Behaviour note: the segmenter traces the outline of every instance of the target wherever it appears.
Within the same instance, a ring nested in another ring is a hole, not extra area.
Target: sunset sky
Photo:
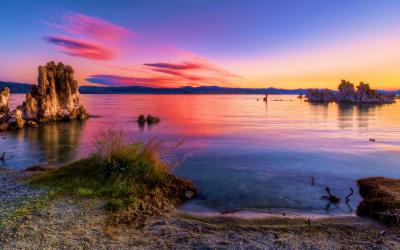
[[[15,1],[2,1],[0,12],[0,81],[35,83],[37,76],[37,66],[51,60],[60,61],[73,66],[80,85],[123,86],[137,85],[159,87],[169,87],[211,85],[257,88],[262,87],[296,88],[323,87],[335,88],[342,78],[355,82],[364,81],[371,83],[374,88],[393,90],[400,89],[400,1],[338,0],[274,0],[209,0],[77,1]]]

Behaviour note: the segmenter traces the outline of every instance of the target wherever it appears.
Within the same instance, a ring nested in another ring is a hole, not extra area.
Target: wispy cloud
[[[188,62],[184,62],[180,63],[147,63],[143,65],[156,68],[161,68],[177,70],[199,69],[202,69],[204,66],[198,63]]]
[[[118,63],[121,54],[126,58],[135,56],[130,49],[132,45],[126,42],[133,42],[130,38],[135,37],[135,33],[126,28],[105,20],[73,12],[70,12],[62,16],[61,20],[57,22],[45,22],[45,24],[58,30],[59,34],[44,37],[44,40],[51,44],[56,45],[62,52],[72,56],[79,57],[91,60],[104,61],[113,61],[112,66],[107,68],[108,72],[99,72],[99,74],[91,75],[85,79],[91,83],[102,84],[108,86],[123,86],[138,85],[164,87],[211,85],[216,85],[231,86],[230,80],[237,77],[237,76],[221,68],[207,59],[188,51],[182,50],[173,46],[152,47],[151,45],[146,45],[139,47],[135,46],[137,51],[135,60],[142,57],[146,58],[147,56],[160,59],[153,63],[146,63],[131,67]]]
[[[181,81],[185,81],[189,83],[206,84],[221,84],[226,85],[230,79],[239,77],[211,63],[207,60],[199,57],[195,57],[192,61],[184,61],[180,63],[167,63],[163,62],[153,63],[147,63],[143,65],[146,66],[151,70],[155,72],[165,74],[179,78]]]
[[[151,77],[152,76],[146,77],[134,77],[114,75],[100,74],[95,74],[97,75],[92,75],[86,79],[88,82],[105,85],[106,86],[110,86],[114,87],[119,86],[137,86],[160,87],[178,87],[185,86],[180,81],[176,81],[176,79],[167,77],[159,77],[155,76]]]
[[[63,16],[65,24],[65,29],[72,33],[79,34],[99,39],[111,41],[119,41],[123,39],[127,38],[133,35],[133,32],[128,29],[101,19],[96,18],[76,13],[70,13]]]
[[[240,77],[227,71],[212,63],[208,60],[197,56],[193,56],[192,59],[194,61],[183,61],[179,63],[167,63],[163,62],[151,63],[145,63],[144,66],[148,66],[154,70],[163,69],[175,70],[184,71],[206,71],[213,72],[221,76],[232,77]]]
[[[57,45],[63,52],[72,56],[82,57],[87,59],[98,60],[111,60],[115,58],[121,48],[121,43],[123,40],[133,36],[133,32],[125,28],[101,19],[96,18],[76,13],[69,13],[64,15],[61,22],[57,23],[51,22],[43,22],[47,25],[65,33],[69,33],[69,35],[48,36],[44,38],[47,42]]]
[[[82,57],[95,60],[112,60],[115,56],[114,52],[100,45],[94,44],[84,41],[80,41],[80,40],[63,37],[45,37],[44,39],[48,42],[56,45],[65,53],[69,55],[74,56]]]

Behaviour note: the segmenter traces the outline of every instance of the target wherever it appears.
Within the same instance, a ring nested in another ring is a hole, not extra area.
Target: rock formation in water
[[[335,101],[335,93],[332,91],[328,89],[309,89],[306,95],[307,101],[314,102],[328,102]]]
[[[4,130],[16,128],[22,128],[25,126],[37,126],[44,123],[59,121],[64,121],[78,119],[82,120],[87,118],[88,114],[80,103],[78,88],[78,82],[74,80],[72,67],[59,63],[57,65],[53,62],[49,62],[46,66],[39,66],[38,85],[33,86],[30,93],[27,94],[25,102],[3,118],[0,122],[0,129]]]
[[[307,101],[312,102],[331,102],[333,101],[341,103],[353,103],[360,104],[364,103],[369,104],[395,103],[395,93],[391,94],[379,93],[377,91],[370,88],[369,84],[361,82],[357,87],[357,90],[355,89],[354,84],[346,80],[342,80],[338,88],[338,92],[327,89],[310,89],[306,95]]]
[[[10,92],[8,87],[3,87],[5,88],[0,89],[0,115],[8,113],[9,109],[8,106],[9,92]]]

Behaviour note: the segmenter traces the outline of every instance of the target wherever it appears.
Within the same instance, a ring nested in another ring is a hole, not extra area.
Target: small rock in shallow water
[[[137,120],[137,122],[141,125],[145,124],[146,120],[144,115],[140,115]]]
[[[148,115],[146,120],[148,124],[158,123],[160,122],[160,118],[149,115]]]
[[[185,197],[188,199],[192,199],[194,195],[194,192],[189,190],[185,192]]]

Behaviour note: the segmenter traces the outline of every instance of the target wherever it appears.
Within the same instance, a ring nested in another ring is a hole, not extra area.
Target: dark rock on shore
[[[327,89],[311,89],[306,93],[307,101],[312,102],[318,103],[323,102],[333,102],[355,104],[375,104],[394,103],[396,95],[393,93],[388,94],[386,93],[380,93],[375,90],[370,88],[369,84],[361,82],[355,89],[354,84],[346,80],[342,80],[338,87],[338,91],[334,91]]]
[[[18,129],[27,126],[35,127],[39,124],[58,121],[66,121],[76,119],[82,120],[88,118],[88,114],[80,103],[78,87],[78,83],[73,76],[74,71],[71,66],[66,66],[60,62],[56,65],[54,62],[50,62],[45,66],[39,66],[38,69],[39,74],[38,79],[38,85],[33,85],[31,91],[26,96],[26,100],[12,112],[4,115],[0,121],[0,129],[4,131],[10,129]]]
[[[358,180],[358,184],[360,189],[360,193],[363,198],[363,200],[359,205],[357,209],[357,215],[362,216],[368,216],[376,219],[381,222],[385,224],[390,225],[400,226],[400,179],[393,179],[382,177],[371,177]]]

